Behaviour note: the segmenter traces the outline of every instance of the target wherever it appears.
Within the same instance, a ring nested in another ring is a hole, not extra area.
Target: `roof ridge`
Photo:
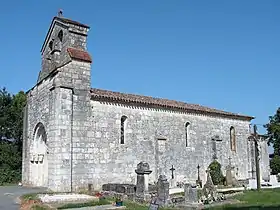
[[[139,103],[147,105],[155,105],[166,108],[174,108],[182,110],[192,111],[199,112],[207,114],[215,114],[223,116],[229,116],[233,118],[243,118],[249,120],[251,120],[255,118],[253,117],[244,115],[230,112],[209,107],[198,104],[194,104],[181,101],[177,101],[172,99],[160,98],[149,96],[133,94],[134,93],[125,93],[114,91],[95,88],[91,88],[91,93],[93,97],[104,98],[108,98],[106,99],[117,101],[115,100],[126,102],[124,103],[130,102]]]
[[[88,28],[89,28],[91,27],[87,25],[77,21],[73,20],[69,18],[55,16],[54,19],[56,19],[62,21],[66,23],[72,24],[83,27]]]

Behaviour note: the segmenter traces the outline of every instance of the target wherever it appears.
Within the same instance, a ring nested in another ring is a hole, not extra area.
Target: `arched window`
[[[61,43],[63,39],[63,31],[61,29],[58,34],[58,37],[60,41]]]
[[[190,146],[189,145],[189,128],[190,124],[188,121],[185,125],[185,139],[186,147]]]
[[[47,152],[47,137],[44,125],[42,123],[38,123],[35,128],[34,134],[33,145],[33,152],[40,154],[45,154],[43,153]]]
[[[49,48],[51,52],[53,49],[53,41],[52,39],[49,43]]]
[[[126,126],[125,125],[127,117],[126,116],[122,116],[121,119],[121,135],[120,144],[124,144],[125,140],[125,128]]]
[[[232,127],[230,127],[230,145],[231,151],[236,151],[236,138],[235,129],[232,125]]]

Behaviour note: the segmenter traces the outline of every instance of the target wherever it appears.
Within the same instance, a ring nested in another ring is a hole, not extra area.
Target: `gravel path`
[[[17,200],[18,197],[24,194],[31,193],[42,192],[46,190],[43,188],[31,188],[16,186],[0,186],[0,210],[18,210],[19,208],[19,204]]]

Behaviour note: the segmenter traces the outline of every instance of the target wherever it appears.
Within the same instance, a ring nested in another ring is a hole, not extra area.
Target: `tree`
[[[270,161],[270,167],[272,171],[271,172],[273,175],[278,174],[280,171],[279,172],[280,166],[280,157],[277,155],[275,155]]]
[[[272,144],[274,149],[274,156],[270,161],[270,165],[273,174],[277,174],[280,173],[280,107],[279,107],[276,112],[274,116],[269,116],[269,123],[263,126],[267,129],[267,134],[269,138],[268,142],[268,146]]]
[[[6,113],[9,113],[12,101],[12,96],[7,92],[5,88],[4,88],[0,90],[0,140],[4,139],[5,138],[10,138],[11,136],[11,135],[9,127],[9,115]]]
[[[9,183],[19,181],[21,177],[22,146],[23,134],[23,109],[26,102],[26,98],[25,93],[21,91],[15,95],[8,93],[6,89],[4,88],[0,90],[0,185],[4,183]]]
[[[222,173],[221,166],[221,165],[217,160],[213,160],[215,161],[212,161],[208,167],[210,170],[210,175],[212,179],[214,185],[223,184],[225,178],[224,177]]]
[[[267,129],[267,134],[269,138],[268,143],[268,145],[271,145],[272,143],[274,150],[274,155],[280,155],[280,106],[277,110],[275,115],[273,116],[269,116],[269,123],[263,126]]]

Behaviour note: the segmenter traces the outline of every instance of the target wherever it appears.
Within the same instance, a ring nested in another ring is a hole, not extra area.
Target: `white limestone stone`
[[[72,193],[74,194],[50,194],[52,195],[46,194],[39,194],[38,196],[44,204],[45,203],[61,202],[74,201],[81,201],[81,200],[85,201],[90,200],[94,200],[98,199],[98,198],[94,196],[90,196],[85,194],[76,194]]]

